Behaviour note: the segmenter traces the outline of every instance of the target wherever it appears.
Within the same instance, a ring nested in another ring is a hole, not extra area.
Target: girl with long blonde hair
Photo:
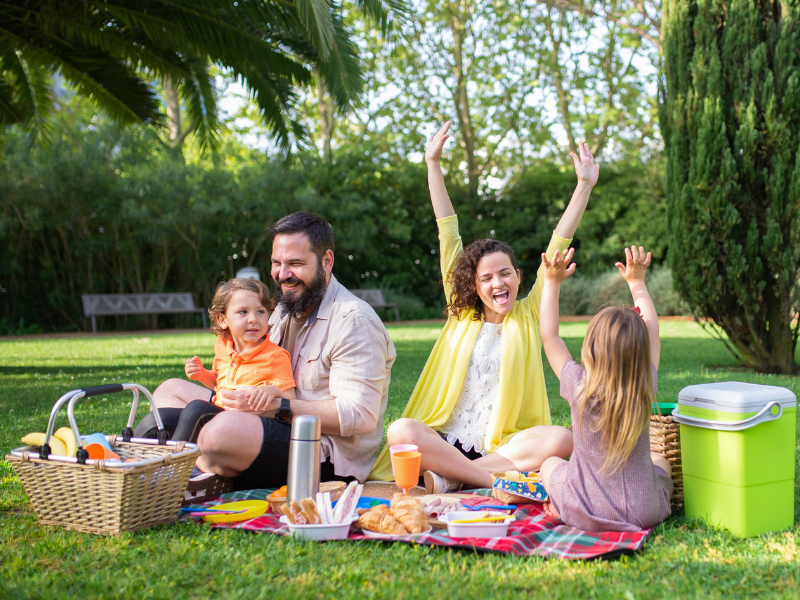
[[[657,315],[644,280],[652,255],[633,246],[625,249],[626,264],[615,263],[629,286],[635,305],[634,310],[618,307],[603,308],[590,322],[581,352],[582,366],[574,361],[559,333],[559,292],[561,282],[574,273],[576,266],[570,263],[575,249],[555,253],[551,261],[544,254],[545,280],[542,294],[540,318],[544,350],[551,366],[560,379],[561,395],[570,404],[575,448],[569,461],[554,456],[544,461],[540,473],[550,499],[545,509],[549,516],[559,517],[568,525],[588,531],[635,531],[652,527],[670,516],[670,496],[672,492],[671,467],[664,457],[649,454],[649,418],[656,391],[656,374],[660,356],[660,344]]]

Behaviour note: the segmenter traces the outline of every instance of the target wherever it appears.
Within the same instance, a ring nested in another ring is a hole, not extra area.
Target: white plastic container
[[[339,524],[294,524],[290,523],[287,517],[284,515],[280,517],[280,522],[288,526],[292,536],[308,540],[318,541],[335,540],[342,540],[347,539],[351,524],[360,518],[355,515],[347,522]]]
[[[509,524],[516,518],[512,515],[493,511],[453,511],[441,516],[439,520],[447,523],[448,535],[454,538],[490,538],[507,536]],[[494,516],[504,517],[503,520],[472,523],[454,523],[451,521],[464,520],[470,520],[487,517]]]

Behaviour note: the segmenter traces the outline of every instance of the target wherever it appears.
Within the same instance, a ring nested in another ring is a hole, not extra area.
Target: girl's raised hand
[[[576,263],[570,263],[574,255],[574,248],[570,248],[562,251],[556,251],[552,260],[548,260],[546,254],[542,253],[542,261],[545,267],[544,272],[545,279],[553,282],[559,284],[574,273],[576,269]]]
[[[204,370],[201,359],[195,356],[186,361],[185,368],[185,373],[188,378],[193,380],[197,378]]]
[[[592,187],[596,184],[599,176],[599,165],[594,163],[592,154],[588,145],[582,141],[578,143],[580,156],[570,151],[570,156],[573,160],[577,177],[579,182],[587,184]]]
[[[629,248],[625,247],[626,263],[624,266],[620,261],[614,264],[619,270],[625,280],[630,284],[634,282],[644,282],[647,267],[651,264],[651,252],[645,253],[644,248],[640,246],[639,249],[634,245]]]
[[[451,126],[451,121],[446,121],[437,133],[429,139],[426,151],[425,158],[426,163],[438,163],[440,160],[444,144],[450,136],[448,134],[449,127]]]

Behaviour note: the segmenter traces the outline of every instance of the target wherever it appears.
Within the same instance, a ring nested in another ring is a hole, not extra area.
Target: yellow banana
[[[51,436],[50,443],[51,453],[54,455],[58,455],[67,456],[67,447],[63,441],[55,436]],[[44,433],[34,432],[36,433],[31,433],[22,438],[23,443],[33,446],[42,446],[45,442],[46,434]]]
[[[62,441],[66,447],[66,456],[73,457],[75,456],[77,448],[74,435],[72,429],[68,427],[60,427],[53,435]]]

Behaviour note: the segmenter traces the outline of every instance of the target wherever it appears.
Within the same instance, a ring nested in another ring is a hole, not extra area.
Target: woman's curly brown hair
[[[508,256],[515,271],[518,270],[516,260],[510,245],[502,241],[491,239],[479,239],[465,247],[454,268],[447,276],[453,290],[444,311],[446,317],[459,318],[462,313],[470,309],[475,309],[473,320],[481,320],[484,310],[483,303],[478,294],[476,282],[478,263],[484,256],[498,252],[502,252]]]
[[[251,291],[258,295],[261,303],[268,311],[272,311],[274,304],[270,296],[269,290],[265,284],[259,280],[254,279],[234,278],[225,282],[221,282],[218,286],[214,295],[211,306],[208,310],[210,326],[211,330],[215,335],[230,339],[231,335],[227,328],[223,329],[219,324],[218,317],[226,313],[231,299],[235,292],[239,290]]]

